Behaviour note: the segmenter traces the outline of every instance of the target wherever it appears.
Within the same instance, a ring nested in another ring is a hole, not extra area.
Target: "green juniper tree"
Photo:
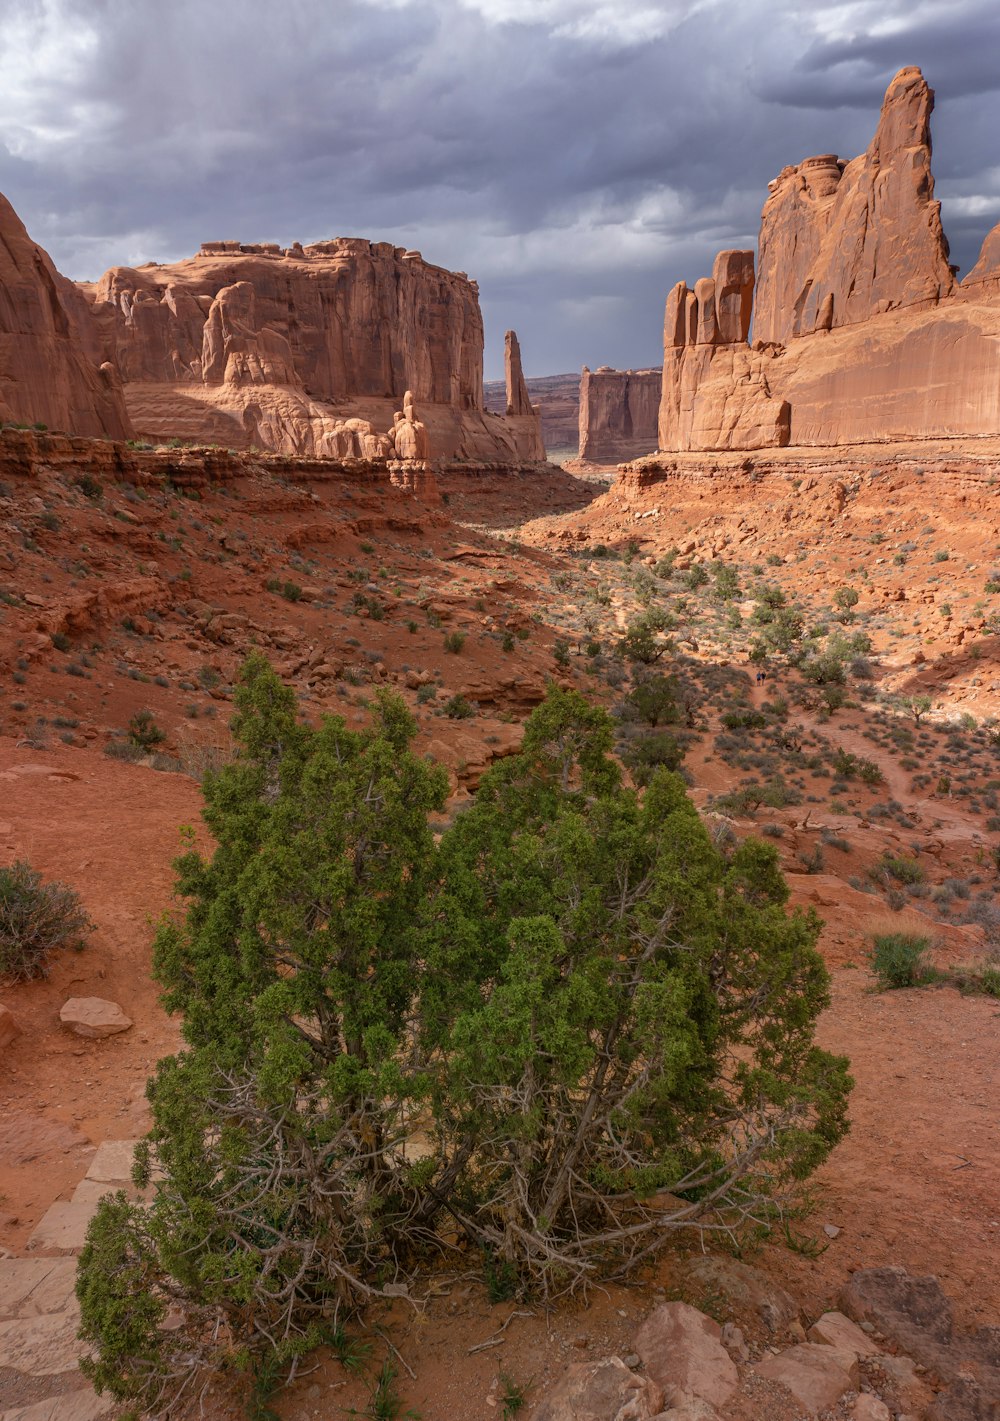
[[[210,859],[190,849],[177,863],[186,916],[160,925],[154,962],[168,1008],[184,1015],[185,1050],[161,1064],[149,1090],[155,1120],[149,1143],[163,1174],[150,1207],[118,1197],[99,1206],[80,1264],[82,1335],[97,1348],[87,1373],[119,1399],[181,1415],[213,1381],[270,1381],[433,1247],[477,1247],[494,1273],[541,1297],[619,1274],[658,1251],[678,1228],[728,1229],[777,1216],[783,1192],[817,1165],[846,1130],[847,1063],[814,1047],[814,1025],[828,992],[813,913],[790,912],[774,849],[749,839],[727,859],[711,842],[678,777],[659,769],[642,795],[623,786],[606,713],[555,687],[528,721],[521,751],[485,774],[474,802],[435,843],[428,816],[443,806],[446,776],[412,754],[413,721],[398,697],[379,696],[369,730],[354,733],[332,717],[313,730],[297,722],[293,697],[260,657],[248,659],[237,691],[236,760],[205,783],[205,817],[217,845]]]

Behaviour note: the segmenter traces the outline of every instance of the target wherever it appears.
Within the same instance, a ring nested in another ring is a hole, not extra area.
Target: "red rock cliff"
[[[46,252],[33,242],[8,201],[0,194],[0,422],[41,423],[70,434],[123,439],[131,433],[116,369],[101,360],[101,339],[87,305],[71,282],[59,275]]]
[[[657,421],[661,390],[661,371],[657,369],[619,371],[604,366],[593,372],[584,365],[580,385],[579,430],[579,458],[599,464],[617,463],[652,452],[657,448]]]
[[[905,68],[895,76],[885,95],[878,127],[866,153],[845,164],[832,155],[810,158],[783,171],[772,183],[762,215],[754,322],[754,342],[785,344],[795,336],[857,323],[894,308],[932,305],[952,291],[954,282],[931,171],[930,117],[934,97],[919,68]]]
[[[735,320],[735,294],[724,326],[719,295],[719,262],[729,274],[734,258],[752,262],[751,253],[720,253],[713,279],[675,287],[666,301],[665,357],[659,431],[662,450],[749,450],[786,445],[834,445],[883,440],[1000,434],[1000,392],[995,355],[1000,336],[1000,227],[987,237],[980,260],[961,286],[956,284],[933,190],[929,120],[934,98],[918,68],[900,70],[888,88],[876,135],[863,155],[846,164],[829,154],[782,170],[763,208],[750,349],[745,319]]]
[[[159,438],[172,434],[244,447],[251,443],[295,455],[340,452],[344,422],[359,418],[387,431],[408,390],[421,408],[429,431],[432,456],[506,461],[545,458],[532,413],[497,422],[483,413],[483,328],[476,283],[391,244],[340,238],[285,250],[269,244],[209,243],[196,258],[168,266],[110,269],[97,284],[84,288],[102,325],[109,353],[122,370],[129,409],[138,430]]]

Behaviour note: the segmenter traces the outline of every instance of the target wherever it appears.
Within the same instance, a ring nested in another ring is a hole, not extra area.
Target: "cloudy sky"
[[[0,0],[0,188],[65,273],[86,279],[113,265],[175,260],[213,239],[308,241],[341,234],[395,241],[478,279],[487,324],[487,378],[501,373],[503,329],[518,329],[528,374],[556,373],[589,365],[638,366],[660,362],[663,296],[673,281],[705,275],[718,248],[753,245],[767,182],[784,165],[820,151],[854,157],[869,141],[887,81],[904,64],[919,63],[936,91],[934,170],[954,259],[968,271],[985,232],[1000,219],[1000,6],[993,0],[460,0]]]

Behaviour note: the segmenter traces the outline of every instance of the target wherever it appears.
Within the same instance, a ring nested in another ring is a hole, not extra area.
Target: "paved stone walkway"
[[[115,1412],[114,1402],[98,1396],[79,1373],[77,1362],[83,1347],[76,1337],[80,1312],[74,1293],[76,1257],[84,1243],[87,1225],[102,1194],[120,1189],[135,1194],[130,1177],[135,1140],[107,1141],[98,1148],[86,1176],[75,1189],[72,1201],[52,1204],[27,1243],[27,1256],[0,1258],[0,1421],[96,1421]]]

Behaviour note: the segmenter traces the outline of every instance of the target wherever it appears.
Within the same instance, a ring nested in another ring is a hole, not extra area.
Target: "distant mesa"
[[[605,365],[593,372],[584,366],[580,383],[579,418],[579,458],[597,464],[614,463],[647,453],[656,446],[658,413],[662,382],[660,369],[619,371]]]
[[[425,261],[419,252],[356,237],[305,244],[205,242],[196,257],[174,264],[111,268],[97,283],[74,283],[59,275],[46,253],[33,243],[8,202],[0,197],[0,421],[29,423],[89,436],[183,440],[306,457],[404,460],[451,459],[501,465],[526,465],[546,458],[539,416],[526,396],[516,336],[508,336],[511,414],[488,414],[483,403],[483,326],[476,282]]]
[[[919,68],[901,69],[888,87],[875,136],[864,153],[848,162],[828,152],[785,168],[771,181],[763,208],[756,264],[753,251],[724,250],[693,290],[679,282],[667,296],[658,427],[645,452],[751,450],[787,446],[824,446],[918,438],[970,437],[1000,434],[1000,386],[995,358],[1000,331],[1000,224],[987,236],[977,265],[960,284],[951,264],[932,175],[930,121],[934,97]],[[584,384],[607,380],[601,401],[581,402],[581,449],[601,450],[600,458],[635,456],[624,440],[624,400],[633,394],[618,373],[584,371]]]

